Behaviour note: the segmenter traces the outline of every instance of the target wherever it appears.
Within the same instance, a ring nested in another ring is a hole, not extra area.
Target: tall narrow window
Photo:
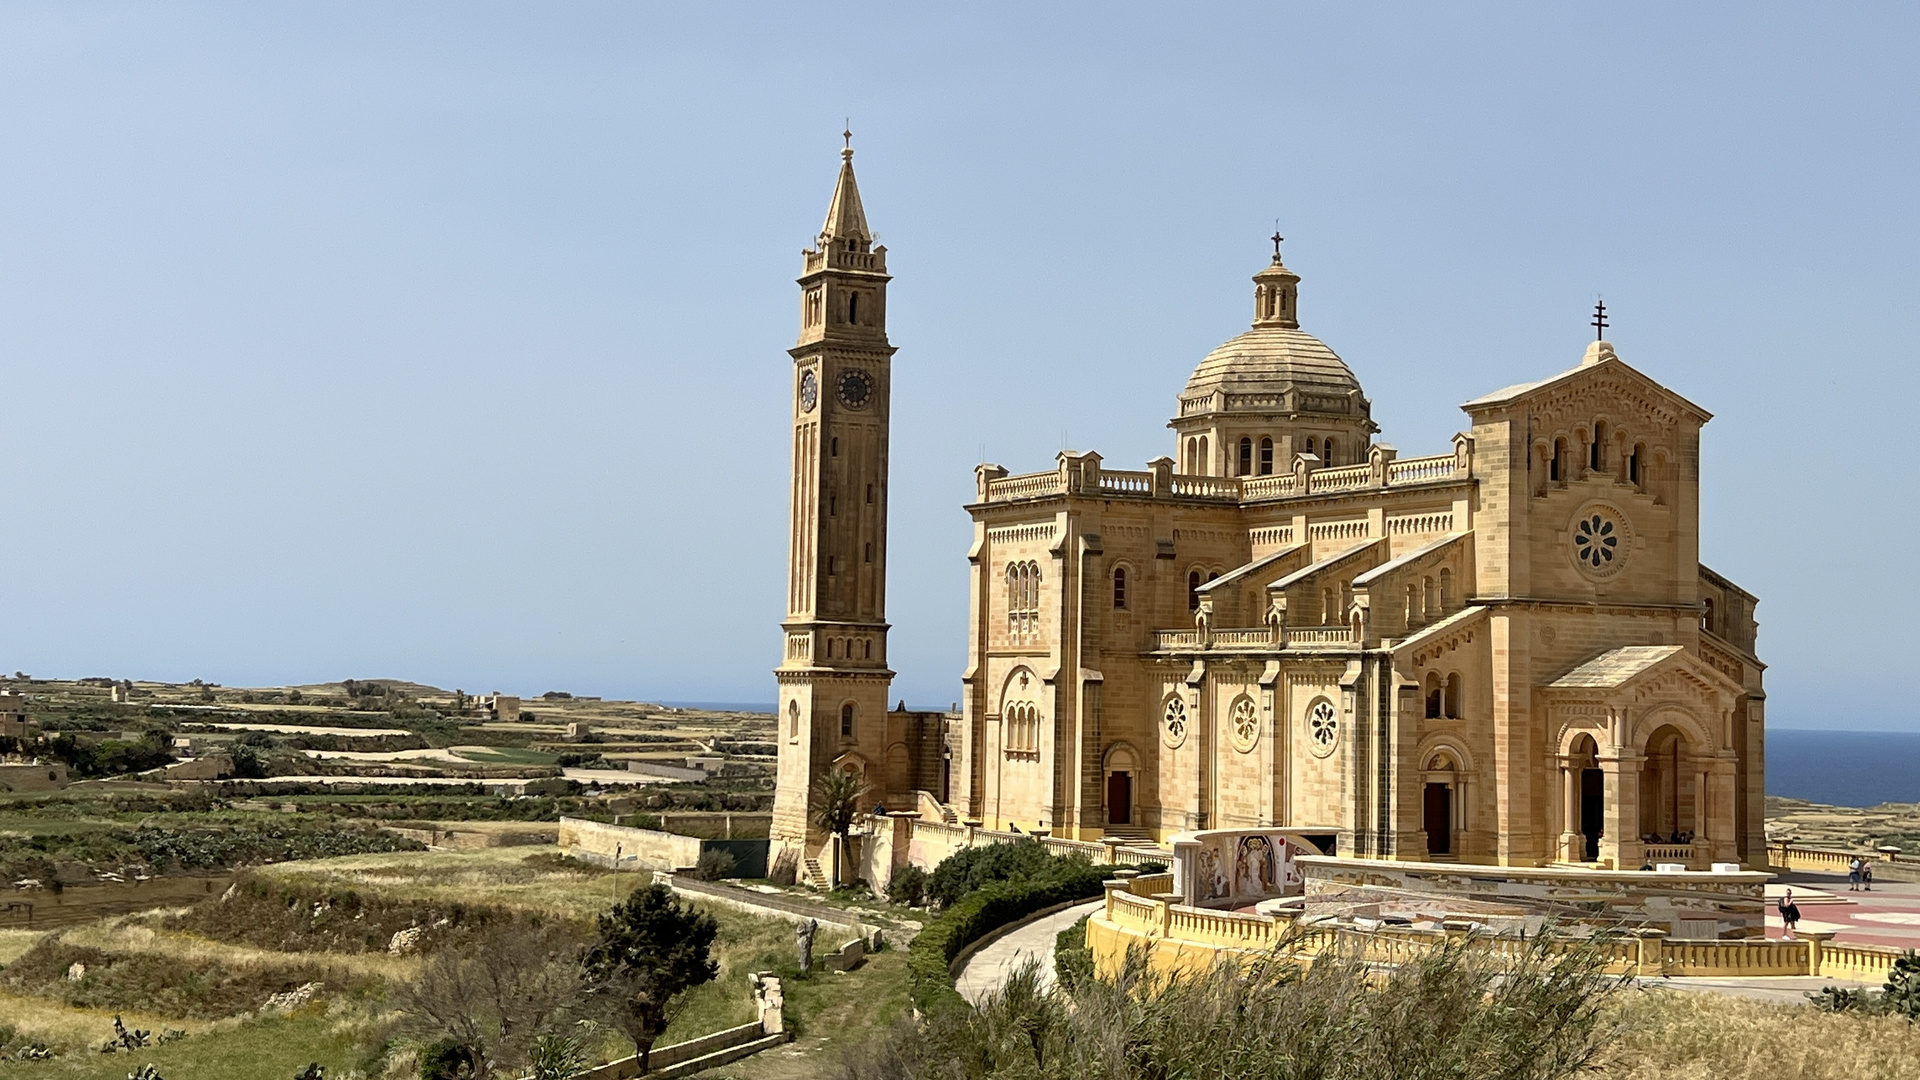
[[[1335,445],[1333,437],[1328,437],[1323,440],[1323,455],[1324,463],[1328,466],[1332,466],[1336,464],[1335,457]]]
[[[1711,633],[1715,631],[1714,619],[1715,611],[1715,606],[1712,598],[1706,598],[1703,602],[1701,621],[1701,630]]]
[[[1208,437],[1204,435],[1200,437],[1198,446],[1199,458],[1195,472],[1204,475],[1211,475],[1211,466]]]
[[[1446,690],[1444,706],[1444,711],[1446,718],[1457,719],[1462,717],[1462,676],[1456,672],[1448,675],[1445,686]]]
[[[1641,485],[1645,449],[1643,444],[1636,444],[1628,460],[1628,476],[1629,482],[1637,486]]]
[[[829,555],[827,562],[827,571],[829,576],[837,576],[837,556]]]
[[[1598,473],[1603,467],[1603,452],[1605,433],[1605,424],[1596,423],[1591,443],[1589,449],[1589,469]]]
[[[837,516],[837,497],[829,494],[829,517]]]
[[[851,702],[843,705],[841,712],[841,738],[851,739],[855,737],[855,706]]]
[[[1185,460],[1182,472],[1190,474],[1198,472],[1197,463],[1198,457],[1197,440],[1189,436],[1185,444]]]
[[[1425,716],[1429,719],[1438,719],[1443,717],[1444,695],[1440,678],[1437,673],[1430,673],[1427,678],[1426,685]]]
[[[873,503],[873,485],[870,483],[865,486],[865,502],[870,505]]]
[[[1198,590],[1201,583],[1200,571],[1196,570],[1190,573],[1188,578],[1189,610],[1194,612],[1199,606]]]
[[[1251,438],[1243,436],[1239,441],[1238,454],[1238,466],[1237,475],[1245,476],[1252,474],[1253,464],[1253,444]]]
[[[1549,463],[1549,480],[1559,482],[1565,480],[1565,461],[1567,454],[1567,440],[1563,437],[1559,437],[1554,440],[1552,456]]]
[[[1436,614],[1443,614],[1457,605],[1457,599],[1454,594],[1451,569],[1443,568],[1438,572],[1439,592],[1439,607]]]
[[[1117,610],[1123,610],[1127,608],[1127,570],[1123,567],[1116,567],[1113,573],[1113,607]]]
[[[857,293],[849,294],[848,303],[848,322],[851,324],[858,324],[858,306],[859,296]]]
[[[864,562],[868,563],[872,563],[872,546],[871,542],[867,542],[864,546]]]
[[[830,457],[838,457],[839,449],[839,441],[837,437],[830,437]]]
[[[1271,475],[1274,470],[1274,449],[1273,440],[1269,437],[1263,437],[1260,444],[1259,474],[1264,475]]]

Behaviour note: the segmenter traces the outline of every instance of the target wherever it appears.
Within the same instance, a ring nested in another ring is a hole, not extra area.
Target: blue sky
[[[1704,433],[1703,559],[1757,594],[1774,725],[1920,729],[1920,706],[1896,690],[1911,663],[1903,632],[1920,588],[1893,549],[1914,516],[1908,437],[1915,387],[1917,21],[1913,8],[1739,5],[794,5],[9,5],[0,17],[0,370],[5,372],[6,598],[0,669],[259,684],[392,675],[467,689],[771,701],[785,550],[787,348],[796,333],[798,256],[825,213],[844,116],[852,116],[865,206],[890,253],[896,367],[890,608],[898,694],[918,704],[953,701],[964,658],[966,514],[975,460],[1038,470],[1067,442],[1127,468],[1169,451],[1172,398],[1200,356],[1248,323],[1250,284],[1277,216],[1302,283],[1302,322],[1350,362],[1403,455],[1437,452],[1464,423],[1457,402],[1576,363],[1595,293],[1606,294],[1621,356],[1717,414]]]

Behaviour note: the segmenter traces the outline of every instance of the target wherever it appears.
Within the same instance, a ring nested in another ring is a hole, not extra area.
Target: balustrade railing
[[[1242,498],[1249,501],[1290,496],[1296,493],[1295,477],[1290,473],[1245,478],[1242,482]]]
[[[1421,483],[1435,480],[1452,478],[1457,468],[1456,459],[1453,454],[1399,460],[1389,463],[1387,473],[1388,485]]]
[[[1151,486],[1151,474],[1146,472],[1118,471],[1102,470],[1100,474],[1100,487],[1102,492],[1121,494],[1149,494]]]
[[[1216,629],[1212,631],[1211,638],[1214,646],[1244,646],[1273,645],[1275,641],[1275,633],[1271,627]]]
[[[1062,476],[1057,472],[1046,472],[1000,478],[988,481],[988,501],[1012,500],[1058,494],[1063,491]]]
[[[1344,626],[1310,627],[1288,628],[1287,635],[1289,645],[1342,644],[1349,644],[1352,640],[1351,628]]]
[[[1219,499],[1240,500],[1242,481],[1238,478],[1180,474],[1174,474],[1171,478],[1171,493],[1180,496]]]
[[[1309,475],[1309,492],[1314,494],[1359,489],[1369,486],[1371,479],[1371,467],[1367,465],[1356,465],[1315,471]]]

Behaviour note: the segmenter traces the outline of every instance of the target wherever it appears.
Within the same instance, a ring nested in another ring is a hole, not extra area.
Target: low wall
[[[1573,935],[1625,927],[1653,927],[1689,939],[1762,938],[1765,933],[1764,885],[1771,875],[1757,871],[1664,873],[1550,868],[1499,867],[1444,863],[1394,862],[1305,855],[1297,860],[1305,879],[1305,918],[1400,918],[1437,925],[1451,919],[1483,923],[1500,933],[1536,933],[1550,921]]]
[[[1451,938],[1496,955],[1516,955],[1530,945],[1524,940],[1468,932],[1462,923],[1434,930],[1382,926],[1371,930],[1335,925],[1307,926],[1290,918],[1212,911],[1172,903],[1165,897],[1136,896],[1125,882],[1107,882],[1106,906],[1089,920],[1087,939],[1096,970],[1109,977],[1121,971],[1131,950],[1142,950],[1153,969],[1171,973],[1200,973],[1222,959],[1259,955],[1310,957],[1340,947],[1371,962],[1389,965],[1407,962]],[[1834,944],[1830,933],[1801,931],[1799,940],[1672,940],[1660,929],[1598,935],[1583,942],[1563,941],[1555,949],[1596,948],[1606,972],[1651,977],[1704,977],[1807,976],[1872,983],[1883,982],[1903,951],[1884,947]]]
[[[1320,849],[1299,832],[1269,829],[1227,829],[1180,833],[1172,838],[1175,891],[1200,906],[1239,906],[1274,897],[1300,895],[1304,883],[1296,859],[1304,855],[1320,855]]]
[[[554,845],[558,842],[559,826],[539,823],[533,823],[524,828],[499,829],[417,828],[386,826],[384,830],[419,842],[428,846],[451,850],[476,850],[514,846]]]
[[[681,870],[696,866],[703,852],[723,851],[734,859],[733,876],[754,878],[766,876],[768,841],[755,839],[715,840],[562,817],[558,829],[558,844],[567,855],[600,865],[625,869]]]
[[[223,874],[152,878],[147,881],[68,886],[57,892],[50,888],[32,889],[8,889],[0,893],[0,929],[46,929],[80,924],[108,916],[160,907],[191,904],[224,891],[233,882],[233,874]]]

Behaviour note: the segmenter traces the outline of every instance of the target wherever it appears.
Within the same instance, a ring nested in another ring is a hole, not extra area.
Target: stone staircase
[[[803,860],[804,876],[803,884],[820,891],[831,891],[831,883],[827,878],[817,858],[807,858]]]
[[[1132,825],[1107,825],[1104,830],[1105,836],[1123,840],[1133,843],[1140,843],[1153,846],[1151,833],[1144,826]]]

